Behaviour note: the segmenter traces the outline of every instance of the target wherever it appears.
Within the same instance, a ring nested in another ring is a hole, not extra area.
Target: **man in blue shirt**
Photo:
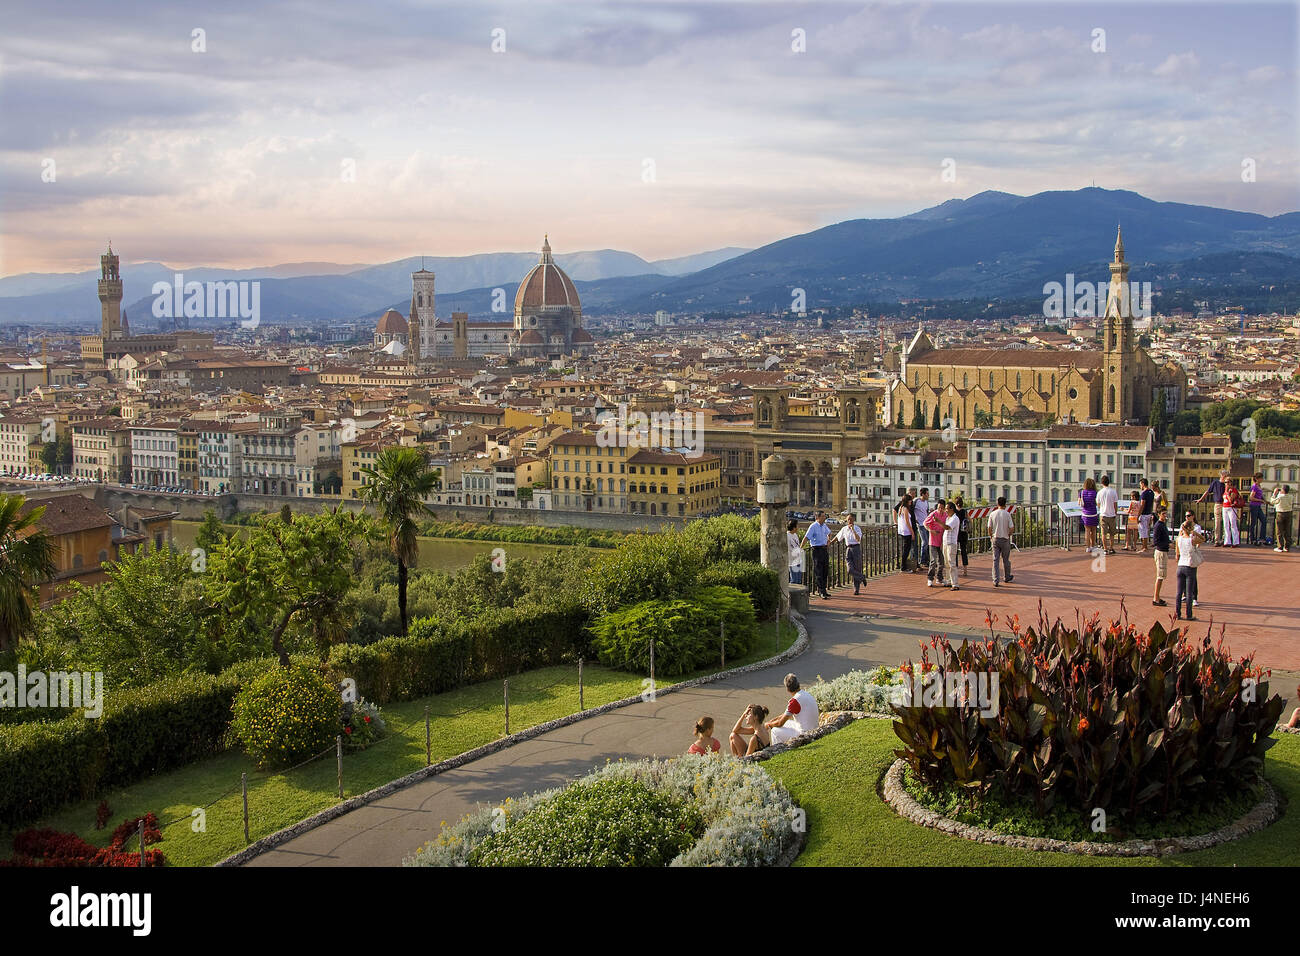
[[[826,525],[826,512],[818,511],[815,522],[810,525],[805,533],[804,538],[810,545],[813,564],[813,593],[818,593],[825,599],[829,598],[827,591],[829,530]]]

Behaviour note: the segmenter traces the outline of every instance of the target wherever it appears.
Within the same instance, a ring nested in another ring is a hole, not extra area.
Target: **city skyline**
[[[234,4],[216,13],[180,5],[144,19],[132,5],[85,5],[82,18],[55,18],[33,5],[0,46],[0,99],[9,122],[0,168],[5,223],[0,273],[79,271],[87,241],[110,237],[135,260],[239,268],[305,261],[384,263],[421,251],[440,256],[523,249],[519,236],[563,235],[565,250],[621,248],[653,261],[728,246],[753,247],[846,219],[892,217],[991,189],[1023,194],[1091,185],[1275,216],[1296,209],[1295,10],[1284,5],[1076,5],[951,3],[919,8],[831,3],[788,6],[666,3],[654,6],[544,4],[482,12],[399,4],[321,12]]]

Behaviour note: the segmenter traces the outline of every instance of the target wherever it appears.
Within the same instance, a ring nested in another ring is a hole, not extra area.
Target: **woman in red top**
[[[720,742],[712,736],[715,720],[711,717],[706,716],[699,719],[695,726],[695,740],[688,749],[689,754],[703,755],[720,752]]]
[[[1223,501],[1224,547],[1240,547],[1240,525],[1239,510],[1243,504],[1243,500],[1234,480],[1229,480],[1224,491]]]

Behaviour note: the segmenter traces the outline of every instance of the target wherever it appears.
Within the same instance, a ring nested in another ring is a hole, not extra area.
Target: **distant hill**
[[[1078,281],[1106,282],[1117,223],[1122,225],[1132,279],[1198,297],[1232,296],[1232,300],[1295,307],[1292,287],[1300,285],[1300,211],[1272,217],[1211,207],[1153,201],[1134,192],[1094,188],[1047,192],[1025,197],[993,190],[950,201],[899,218],[849,220],[747,251],[731,248],[654,262],[617,250],[585,251],[555,257],[577,284],[587,314],[789,311],[794,289],[803,289],[807,309],[916,300],[963,303],[963,315],[976,305],[1041,300],[1043,285],[1073,273]],[[300,275],[314,263],[241,271],[186,269],[186,279],[262,278],[262,319],[368,319],[391,307],[409,309],[411,275],[423,260],[414,258],[356,268],[320,263],[321,275]],[[510,310],[516,285],[537,260],[536,251],[424,259],[425,267],[437,273],[438,315],[464,310],[476,318],[504,317],[491,311],[493,288],[504,288]],[[72,276],[28,275],[0,279],[0,321],[96,319],[94,270]],[[171,281],[172,271],[158,262],[123,266],[130,318],[137,329],[150,327],[151,285],[157,280]]]

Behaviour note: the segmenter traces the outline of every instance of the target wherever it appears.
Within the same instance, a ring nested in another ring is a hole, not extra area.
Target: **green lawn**
[[[1296,846],[1300,846],[1300,815],[1294,808],[1300,805],[1300,738],[1287,734],[1266,754],[1266,776],[1293,809],[1270,827],[1248,837],[1209,849],[1159,858],[1118,858],[1020,850],[977,843],[903,821],[876,793],[881,776],[893,760],[892,750],[900,745],[888,720],[864,719],[807,745],[773,758],[762,765],[784,783],[808,817],[808,843],[795,865],[802,866],[1245,866],[1293,866]]]
[[[113,814],[103,831],[93,829],[99,797],[72,805],[31,824],[79,834],[95,845],[104,845],[113,828],[124,819],[153,811],[165,823],[163,843],[157,845],[171,865],[209,865],[244,847],[240,774],[249,773],[250,837],[255,841],[337,803],[337,765],[332,755],[283,774],[260,773],[242,752],[232,751],[104,794]],[[412,701],[392,704],[382,709],[390,735],[367,750],[344,755],[344,795],[349,798],[425,767],[424,706],[429,705],[432,722],[432,758],[435,763],[491,742],[504,734],[503,686],[499,679]],[[510,677],[510,728],[513,733],[578,711],[577,666],[544,668]],[[584,668],[584,705],[589,708],[642,693],[641,677],[587,663]],[[761,625],[759,647],[743,658],[728,662],[728,668],[763,659],[792,645],[796,630],[786,624],[778,640],[775,624]],[[191,811],[205,807],[206,832],[193,831]],[[697,674],[657,681],[660,687],[713,671],[707,669]],[[0,846],[8,848],[12,832],[0,832]]]

